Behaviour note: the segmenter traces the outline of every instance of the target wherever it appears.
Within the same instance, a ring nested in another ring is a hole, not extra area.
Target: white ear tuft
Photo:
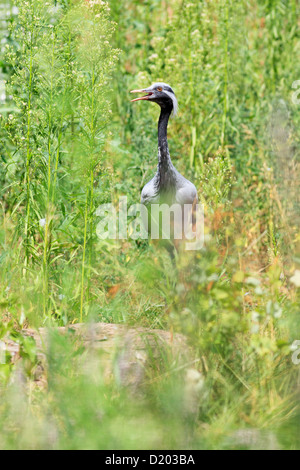
[[[172,113],[173,117],[175,117],[178,111],[178,102],[176,97],[174,93],[164,90],[164,94],[165,93],[172,99],[173,105],[173,109]]]
[[[178,110],[178,103],[177,99],[175,95],[174,94],[172,98],[173,104],[173,114],[172,114],[174,118],[177,114]]]

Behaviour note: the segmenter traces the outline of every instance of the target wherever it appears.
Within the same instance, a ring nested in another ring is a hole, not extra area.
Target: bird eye
[[[157,90],[157,91],[161,92],[162,91],[162,87],[158,87]]]

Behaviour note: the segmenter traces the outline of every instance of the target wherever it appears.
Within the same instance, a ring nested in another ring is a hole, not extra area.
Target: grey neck
[[[160,116],[158,124],[158,171],[163,172],[167,170],[173,166],[170,157],[168,144],[167,133],[168,124],[172,109],[168,108],[163,108],[162,106]]]

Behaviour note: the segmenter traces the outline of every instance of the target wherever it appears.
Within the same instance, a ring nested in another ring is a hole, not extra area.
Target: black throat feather
[[[174,190],[175,176],[175,169],[172,163],[170,156],[168,144],[167,133],[168,124],[170,116],[172,111],[172,107],[162,107],[160,116],[158,124],[158,160],[157,177],[156,184],[158,192],[166,197],[171,194]]]

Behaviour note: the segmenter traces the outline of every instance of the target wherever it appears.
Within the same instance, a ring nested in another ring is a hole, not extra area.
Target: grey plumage
[[[177,110],[177,100],[171,87],[164,83],[154,83],[150,88],[139,90],[133,90],[132,93],[146,93],[146,95],[131,101],[143,100],[156,102],[161,108],[161,112],[158,124],[158,162],[157,171],[155,175],[144,187],[141,194],[141,203],[146,205],[167,203],[169,205],[177,203],[183,206],[188,204],[193,206],[198,200],[197,191],[194,185],[177,171],[172,162],[169,151],[167,135],[167,129],[169,120],[171,113],[176,114]]]
[[[157,173],[155,175],[144,187],[141,194],[141,203],[147,205],[147,204],[164,202],[166,198],[170,204],[174,203],[178,203],[181,205],[188,204],[192,204],[196,201],[198,201],[197,191],[193,183],[192,183],[180,174],[173,165],[170,159],[170,164],[167,170],[164,171],[163,178],[162,176],[160,166],[158,165]],[[169,198],[165,195],[170,194]]]

